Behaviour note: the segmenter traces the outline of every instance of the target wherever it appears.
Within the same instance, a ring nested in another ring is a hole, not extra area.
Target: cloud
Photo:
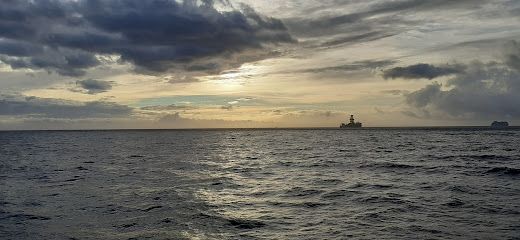
[[[379,114],[385,114],[385,111],[380,108],[376,107],[374,107],[375,112]]]
[[[222,109],[230,111],[234,109],[234,106],[230,104],[226,105],[221,106],[221,110]]]
[[[469,119],[520,119],[520,108],[518,104],[520,101],[520,67],[519,69],[520,51],[517,41],[509,41],[505,47],[505,53],[501,61],[494,61],[488,62],[474,61],[464,65],[457,65],[456,70],[450,71],[446,71],[445,67],[438,71],[433,72],[447,73],[452,72],[453,76],[447,80],[444,86],[437,82],[430,84],[419,90],[405,94],[406,101],[408,105],[412,106],[415,111],[406,111],[406,115],[425,118],[438,117],[436,118],[451,117]],[[428,76],[433,76],[436,74],[432,74]]]
[[[87,80],[82,80],[76,81],[76,85],[77,85],[83,89],[87,94],[96,94],[108,91],[108,90],[112,89],[112,83],[107,81],[98,80],[92,79],[85,79]]]
[[[151,128],[249,128],[263,126],[268,126],[264,123],[245,120],[238,120],[234,121],[218,119],[198,119],[188,118],[183,116],[177,112],[178,113],[168,114],[163,116],[152,124],[149,124]]]
[[[202,72],[216,72],[251,61],[272,56],[269,50],[270,45],[294,42],[283,23],[277,19],[262,16],[246,5],[241,5],[239,10],[229,6],[226,11],[220,11],[215,8],[213,1],[205,1],[185,0],[180,2],[172,0],[116,0],[112,1],[90,0],[66,1],[51,0],[39,1],[22,0],[18,1],[0,0],[2,7],[0,15],[0,60],[14,68],[42,69],[70,76],[80,76],[88,69],[99,65],[98,55],[118,55],[122,61],[132,63],[137,71],[149,74],[160,74],[173,71]]]
[[[263,126],[270,126],[265,123],[244,120],[242,121],[234,121],[218,119],[196,119],[184,117],[179,113],[170,113],[172,114],[163,115],[158,118],[147,119],[137,118],[83,119],[79,118],[75,119],[37,118],[16,119],[15,121],[0,119],[0,129],[5,130],[26,130],[57,129],[61,130],[66,129],[150,129],[175,129],[198,128],[249,128]]]
[[[219,108],[222,109],[230,111],[234,110],[236,108],[240,107],[240,105],[245,103],[246,104],[250,103],[251,105],[251,101],[256,100],[258,100],[257,99],[249,97],[243,97],[230,101],[229,101],[224,105]],[[255,105],[254,102],[253,105]]]
[[[283,111],[279,110],[273,110],[272,113],[276,118],[275,126],[282,127],[313,127],[334,126],[338,126],[347,116],[347,114],[343,112],[324,110],[293,110],[295,111],[287,110]]]
[[[467,65],[467,70],[458,74],[448,81],[446,85],[447,89],[443,89],[441,84],[437,83],[430,84],[423,88],[406,95],[406,102],[419,111],[418,116],[427,117],[436,116],[438,117],[447,116],[460,118],[505,119],[511,118],[520,119],[520,108],[518,104],[520,101],[520,72],[502,63],[493,62],[487,63],[473,62]]]
[[[100,63],[94,55],[81,50],[67,49],[63,49],[39,48],[32,46],[37,49],[41,49],[41,51],[30,51],[31,47],[25,48],[22,46],[4,46],[4,51],[0,50],[0,56],[0,60],[14,69],[20,69],[24,68],[37,70],[42,69],[55,72],[61,75],[75,77],[80,76],[85,74],[85,69],[96,66]],[[16,45],[24,45],[22,43],[18,44]]]
[[[391,60],[367,60],[363,61],[358,61],[347,64],[327,67],[305,69],[298,72],[316,73],[331,72],[346,72],[363,70],[367,70],[379,68],[394,64],[397,61]]]
[[[414,92],[407,94],[406,97],[407,102],[411,105],[419,108],[424,107],[433,102],[435,99],[441,97],[438,95],[442,94],[441,87],[441,85],[437,83],[434,83]]]
[[[33,118],[51,118],[70,119],[93,118],[108,118],[129,116],[132,112],[132,108],[122,105],[114,103],[101,101],[84,102],[68,101],[58,99],[44,98],[16,95],[0,95],[0,116],[23,116]]]
[[[397,63],[397,61],[389,59],[383,60],[377,60],[365,60],[355,61],[344,64],[339,65],[323,66],[318,67],[314,66],[305,68],[304,67],[300,67],[296,69],[285,70],[275,71],[268,73],[271,75],[281,74],[283,75],[287,74],[291,75],[304,73],[305,74],[312,74],[318,76],[315,78],[321,81],[340,81],[344,82],[346,74],[350,76],[349,80],[358,80],[354,76],[366,77],[367,76],[372,77],[374,72],[384,67]]]
[[[410,79],[419,79],[423,78],[432,80],[431,79],[443,76],[450,75],[463,72],[465,67],[462,65],[452,65],[436,66],[428,64],[421,63],[405,67],[397,67],[383,71],[383,78],[387,79],[389,78],[393,79],[397,78]]]
[[[297,74],[306,74],[310,75],[310,78],[324,82],[355,82],[364,81],[368,78],[373,78],[375,72],[379,72],[383,68],[387,66],[392,65],[398,62],[397,60],[389,59],[372,59],[366,60],[354,61],[337,65],[325,65],[324,67],[322,62],[309,64],[304,66],[294,66],[289,69],[285,69],[277,71],[273,71],[269,73],[270,76],[279,75],[286,75],[293,76]],[[336,64],[345,60],[343,59],[333,62]],[[262,74],[252,75],[255,76],[266,76]]]
[[[234,101],[242,102],[246,102],[250,101],[255,100],[255,98],[249,97],[242,97],[237,99]]]
[[[390,90],[384,90],[380,92],[384,94],[395,95],[403,95],[409,93],[409,92],[405,90],[392,89]]]
[[[505,55],[505,63],[510,67],[515,70],[520,71],[520,44],[516,41],[509,41],[506,45],[505,49],[506,47],[507,52]]]
[[[197,78],[189,75],[179,75],[181,76],[173,75],[167,75],[169,76],[164,76],[163,79],[167,80],[168,83],[175,84],[181,84],[197,82],[199,81]]]
[[[364,42],[372,41],[376,40],[393,36],[397,34],[398,33],[393,33],[385,31],[381,31],[377,30],[377,31],[368,32],[364,33],[344,36],[345,35],[341,35],[325,42],[320,44],[319,46],[324,47],[330,47],[345,44],[350,44]]]
[[[314,18],[299,17],[290,19],[287,22],[291,32],[299,36],[313,36],[334,35],[345,29],[355,30],[378,29],[385,32],[398,30],[400,27],[393,25],[397,23],[405,23],[401,17],[394,16],[399,13],[404,16],[407,11],[419,12],[443,9],[460,9],[477,8],[482,4],[488,2],[487,0],[458,0],[460,1],[446,0],[427,1],[419,0],[399,0],[397,1],[379,1],[355,12],[339,15],[326,15]],[[335,8],[341,8],[341,4],[335,1]],[[345,1],[343,5],[353,4],[349,1]],[[358,38],[363,37],[363,35],[359,35]],[[352,38],[357,38],[353,35]]]
[[[169,104],[171,105],[156,105],[143,107],[139,108],[142,110],[153,111],[170,111],[187,110],[191,110],[196,109],[198,108],[196,106],[184,105]]]
[[[379,3],[373,5],[371,9],[365,13],[372,14],[380,14],[392,12],[403,11],[407,10],[418,11],[424,11],[440,9],[465,8],[478,8],[482,4],[488,1],[484,0],[457,0],[459,1],[447,0],[425,1],[419,0],[403,0],[399,1],[383,1]]]
[[[0,39],[0,54],[4,54],[14,56],[31,56],[32,54],[39,53],[43,52],[43,48],[39,47],[39,46],[31,44],[24,42],[20,42],[12,40],[6,39]]]

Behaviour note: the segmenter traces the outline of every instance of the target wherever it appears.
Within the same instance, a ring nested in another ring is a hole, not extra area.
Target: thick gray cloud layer
[[[493,118],[510,119],[508,118],[520,119],[520,69],[517,68],[517,60],[520,56],[519,52],[515,53],[511,52],[506,56],[504,62],[494,62],[484,63],[476,61],[466,65],[465,70],[458,73],[446,83],[446,89],[442,88],[441,84],[437,83],[430,84],[421,89],[406,95],[406,100],[408,104],[420,110],[424,117],[430,117],[436,113],[447,114],[454,117],[477,117],[485,119]],[[517,46],[515,41],[512,46]]]
[[[11,116],[23,116],[35,118],[53,118],[70,119],[93,118],[108,118],[129,116],[132,112],[132,108],[114,103],[100,101],[86,102],[85,103],[72,101],[67,101],[56,99],[32,97],[28,97],[19,95],[0,95],[0,116],[4,115]]]
[[[48,71],[53,71],[66,76],[80,76],[85,73],[85,69],[96,66],[100,63],[94,55],[85,51],[67,48],[51,48],[35,43],[31,43],[27,42],[23,39],[0,39],[0,61],[11,66],[14,69],[26,68],[31,69],[44,69]],[[4,37],[1,31],[2,26],[0,22],[0,37]]]
[[[133,64],[139,70],[151,73],[161,73],[176,68],[181,70],[206,72],[217,71],[255,59],[248,57],[239,57],[245,53],[263,49],[266,45],[290,42],[294,41],[280,20],[261,16],[252,9],[244,5],[241,10],[221,11],[216,10],[212,1],[204,1],[186,0],[179,2],[172,0],[115,0],[111,1],[91,0],[68,1],[52,0],[33,1],[25,0],[0,0],[0,60],[14,68],[43,69],[65,75],[76,76],[82,75],[86,69],[100,64],[95,54],[113,54],[121,56],[122,60]]]

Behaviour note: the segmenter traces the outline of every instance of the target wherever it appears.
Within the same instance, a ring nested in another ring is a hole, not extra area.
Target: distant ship
[[[498,121],[494,121],[491,125],[491,128],[496,129],[501,129],[509,127],[509,123],[504,121],[502,122]]]
[[[340,128],[360,128],[362,127],[362,123],[360,122],[355,122],[354,116],[352,115],[350,115],[349,123],[348,124],[342,123],[340,126]]]

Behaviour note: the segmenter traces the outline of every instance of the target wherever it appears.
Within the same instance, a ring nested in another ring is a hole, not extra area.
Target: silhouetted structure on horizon
[[[506,128],[509,127],[509,123],[505,121],[495,121],[491,124],[491,128],[498,129]]]
[[[355,122],[354,115],[350,115],[349,123],[348,124],[342,123],[340,126],[340,128],[360,128],[362,127],[362,123],[360,122]]]

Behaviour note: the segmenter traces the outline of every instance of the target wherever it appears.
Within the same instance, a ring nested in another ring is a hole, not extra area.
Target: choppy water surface
[[[86,131],[64,132],[0,132],[0,239],[341,239],[520,239],[520,130],[488,131],[475,129],[401,130],[368,129],[363,130],[260,130],[184,131]]]

